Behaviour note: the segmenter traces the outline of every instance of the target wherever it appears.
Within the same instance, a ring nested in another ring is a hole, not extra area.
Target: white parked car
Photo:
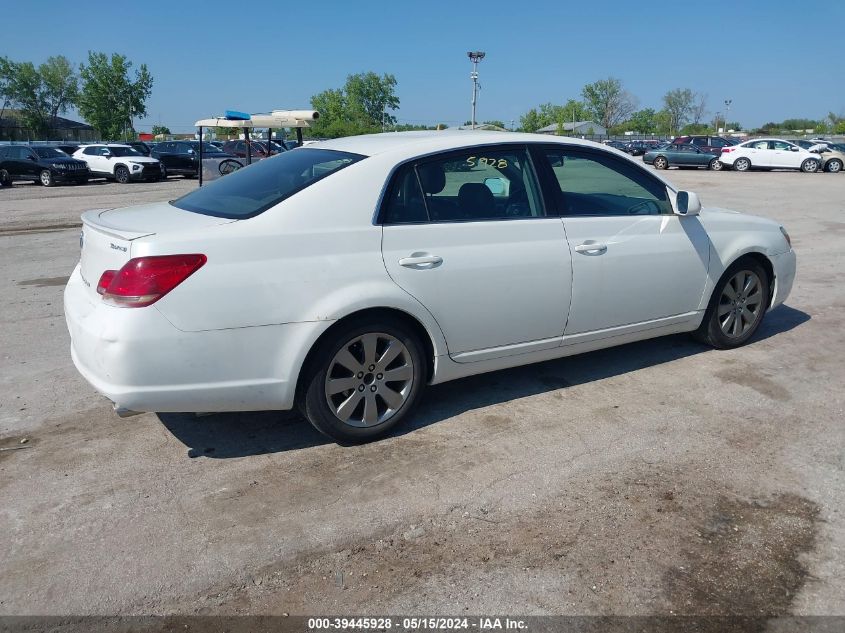
[[[135,180],[157,181],[164,177],[164,171],[159,160],[144,155],[130,146],[121,144],[92,144],[80,147],[73,155],[74,158],[85,161],[88,165],[92,177],[102,177],[113,179],[122,184]]]
[[[320,431],[341,442],[365,441],[381,436],[412,411],[425,385],[679,332],[692,332],[715,348],[731,348],[749,342],[767,310],[785,301],[794,280],[796,260],[785,229],[771,220],[701,206],[695,193],[679,191],[640,162],[590,141],[515,133],[442,132],[374,135],[333,140],[274,156],[169,202],[84,213],[81,258],[65,289],[65,310],[72,341],[72,357],[81,374],[125,416],[137,412],[284,410],[297,406]]]
[[[755,139],[734,146],[722,148],[722,152],[719,159],[722,164],[735,170],[742,172],[754,169],[799,169],[804,172],[810,173],[818,171],[820,164],[820,159],[818,155],[782,139]]]

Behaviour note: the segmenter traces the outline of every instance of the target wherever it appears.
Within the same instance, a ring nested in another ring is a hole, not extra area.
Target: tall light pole
[[[727,134],[728,130],[728,120],[730,107],[732,103],[732,99],[726,99],[724,102],[726,108],[725,115],[724,133]]]
[[[469,51],[467,54],[473,65],[473,69],[471,73],[471,78],[473,83],[472,102],[472,106],[471,129],[475,129],[476,115],[477,92],[478,88],[478,70],[477,72],[478,63],[485,57],[486,53],[482,51]]]

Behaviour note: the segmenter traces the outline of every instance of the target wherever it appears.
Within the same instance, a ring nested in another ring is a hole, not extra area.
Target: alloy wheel
[[[841,161],[835,159],[828,162],[827,166],[827,171],[831,173],[836,173],[841,171],[843,165]]]
[[[734,166],[735,170],[742,172],[747,171],[750,167],[750,161],[745,158],[740,158],[735,161]]]
[[[341,423],[356,427],[371,427],[387,421],[399,411],[411,395],[415,374],[415,368],[411,354],[405,345],[395,337],[384,333],[373,332],[357,336],[344,344],[331,360],[325,380],[325,396],[330,409]]]
[[[764,304],[761,280],[755,272],[747,270],[742,270],[737,273],[728,281],[723,289],[720,299],[717,312],[720,329],[725,336],[732,338],[740,338],[757,323],[762,314]]]

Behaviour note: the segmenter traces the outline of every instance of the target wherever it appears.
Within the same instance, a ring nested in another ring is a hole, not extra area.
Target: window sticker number
[[[471,169],[479,165],[487,165],[499,169],[506,169],[508,166],[508,161],[502,157],[498,159],[494,158],[480,157],[471,156],[467,158],[466,163]]]

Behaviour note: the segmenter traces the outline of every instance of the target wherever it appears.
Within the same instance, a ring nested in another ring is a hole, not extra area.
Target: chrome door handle
[[[399,265],[406,267],[414,267],[422,265],[429,265],[432,267],[436,266],[442,263],[443,261],[442,257],[434,255],[421,255],[415,253],[408,257],[402,258],[398,261]]]
[[[607,245],[602,243],[584,243],[575,247],[574,250],[579,253],[588,254],[604,254],[607,250]]]

